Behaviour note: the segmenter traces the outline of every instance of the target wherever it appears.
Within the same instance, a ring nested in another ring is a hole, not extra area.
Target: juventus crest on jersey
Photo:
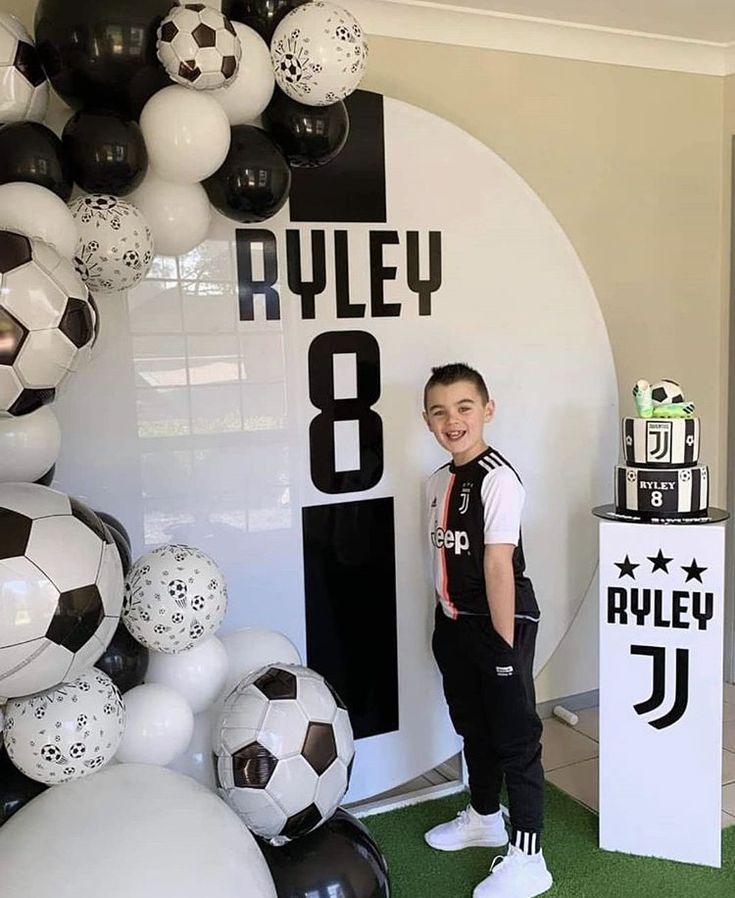
[[[516,616],[538,621],[539,612],[531,582],[526,576],[520,526],[525,490],[516,472],[500,453],[490,447],[473,461],[460,466],[449,463],[436,471],[429,479],[427,493],[429,509],[428,525],[436,592],[445,613],[453,619],[462,614],[489,615],[483,568],[485,544],[514,544],[513,563],[516,587]]]

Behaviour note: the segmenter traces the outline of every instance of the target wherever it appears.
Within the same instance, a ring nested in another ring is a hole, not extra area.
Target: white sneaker
[[[506,855],[495,858],[490,869],[490,875],[479,883],[473,891],[473,898],[534,898],[550,889],[553,883],[552,877],[546,866],[542,851],[532,855],[526,854],[511,844]]]
[[[482,817],[470,805],[457,814],[454,820],[438,825],[424,834],[425,841],[433,848],[445,851],[455,851],[470,847],[501,847],[507,844],[508,838],[503,818],[502,809],[495,814]]]

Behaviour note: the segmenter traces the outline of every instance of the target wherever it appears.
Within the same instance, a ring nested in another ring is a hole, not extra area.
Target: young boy
[[[532,668],[539,612],[531,582],[526,575],[519,523],[526,493],[514,468],[484,441],[483,427],[494,415],[494,405],[481,374],[463,363],[434,367],[424,390],[424,419],[440,445],[450,453],[453,460],[432,474],[428,484],[429,532],[437,599],[432,649],[442,676],[444,691],[453,725],[464,742],[464,754],[469,777],[470,805],[453,820],[430,829],[424,837],[431,847],[449,852],[471,846],[502,846],[509,843],[498,798],[504,778],[509,798],[511,841],[506,855],[495,859],[489,876],[475,887],[472,898],[532,898],[548,890],[553,883],[540,847],[544,780],[540,747],[541,723],[536,712]]]

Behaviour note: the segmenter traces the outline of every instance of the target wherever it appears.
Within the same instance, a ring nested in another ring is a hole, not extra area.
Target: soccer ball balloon
[[[74,264],[82,280],[92,289],[102,292],[114,292],[128,289],[138,283],[147,273],[153,258],[154,248],[151,230],[142,213],[129,202],[108,194],[89,194],[74,200],[69,206],[79,232],[79,238],[74,260]]]
[[[227,86],[234,78],[237,72],[242,52],[241,43],[230,20],[214,8],[201,4],[187,4],[174,7],[161,23],[158,29],[157,55],[172,80],[187,87],[209,90]]]
[[[182,545],[164,545],[140,557],[132,567],[126,579],[122,618],[131,635],[140,643],[155,651],[173,654],[187,650],[199,644],[216,631],[223,619],[227,605],[227,594],[223,575],[212,559],[198,549]]]
[[[119,619],[123,595],[122,567],[116,547],[105,527],[93,512],[80,501],[38,484],[0,484],[0,677],[0,697],[9,698],[35,693],[74,679],[101,656],[112,637]]]
[[[119,691],[108,675],[98,670],[90,669],[83,672],[72,683],[66,683],[37,695],[11,700],[7,706],[5,742],[9,757],[17,767],[31,779],[51,785],[65,782],[85,776],[95,771],[112,759],[124,734],[125,710]]]
[[[271,54],[276,81],[281,90],[294,100],[310,106],[328,105],[345,98],[357,88],[365,69],[368,47],[361,26],[350,12],[332,3],[321,0],[311,0],[288,13],[277,26],[271,42]]]
[[[95,338],[98,316],[87,289],[68,260],[47,244],[12,231],[0,231],[0,415],[23,415],[53,400],[57,390],[69,373],[77,370],[88,361]]]
[[[683,394],[679,384],[669,379],[664,379],[652,385],[652,398],[654,406],[666,405],[684,402]]]
[[[305,667],[279,664],[262,668],[245,679],[227,698],[214,733],[214,746],[217,757],[217,781],[224,797],[252,831],[275,844],[283,844],[316,828],[335,811],[348,787],[354,753],[353,734],[347,710],[333,690],[319,674]]]
[[[35,47],[29,34],[18,19],[6,12],[0,12],[0,122],[30,120],[41,122],[45,116],[49,100],[49,86],[44,73]]]

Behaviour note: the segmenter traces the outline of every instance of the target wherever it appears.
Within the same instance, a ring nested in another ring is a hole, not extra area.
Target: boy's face
[[[448,385],[433,385],[427,393],[424,419],[428,427],[442,447],[452,455],[455,464],[464,464],[483,452],[486,447],[483,435],[483,426],[492,419],[495,407],[492,399],[485,404],[475,385],[469,381],[464,380]]]

